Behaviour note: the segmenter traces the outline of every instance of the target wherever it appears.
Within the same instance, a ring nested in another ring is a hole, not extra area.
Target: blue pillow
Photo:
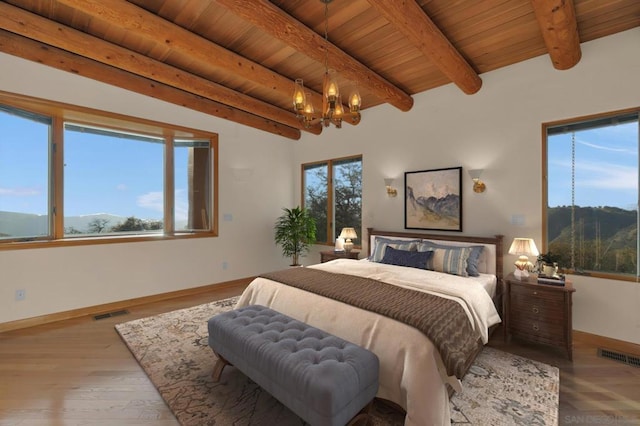
[[[426,240],[424,240],[418,244],[418,251],[432,251],[435,249],[442,249],[459,248],[466,247],[472,249],[467,259],[467,263],[466,270],[468,276],[472,276],[476,277],[479,276],[478,264],[480,256],[484,248],[485,247],[481,245],[477,246],[457,246],[451,245],[441,244]]]
[[[432,256],[433,252],[431,251],[422,251],[424,252],[402,250],[396,249],[390,246],[387,246],[383,257],[380,262],[380,263],[424,269],[426,269],[428,260]]]

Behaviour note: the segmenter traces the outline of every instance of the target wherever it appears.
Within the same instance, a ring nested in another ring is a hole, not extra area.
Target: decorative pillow
[[[478,265],[480,257],[485,246],[480,245],[476,246],[457,246],[451,245],[441,244],[426,240],[422,240],[418,245],[417,248],[418,251],[430,251],[439,248],[445,249],[450,248],[468,248],[472,249],[472,250],[467,260],[467,264],[466,269],[468,276],[472,276],[476,277],[480,275],[478,269]]]
[[[430,262],[434,271],[456,275],[464,277],[468,277],[469,275],[467,271],[467,262],[472,249],[468,247],[459,247],[455,248],[437,248],[433,250],[433,255]]]
[[[421,241],[417,239],[415,240],[404,240],[392,239],[381,237],[376,237],[374,245],[370,255],[369,260],[375,262],[380,262],[384,256],[385,248],[389,246],[400,250],[415,251],[418,243]]]
[[[386,247],[384,255],[380,263],[402,266],[424,269],[427,267],[427,262],[434,252],[430,251],[421,252],[415,251],[399,250],[389,246]]]

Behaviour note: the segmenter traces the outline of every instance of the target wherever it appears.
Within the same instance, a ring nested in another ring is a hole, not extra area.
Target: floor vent
[[[128,314],[129,312],[126,310],[118,310],[120,311],[115,311],[107,313],[97,315],[93,316],[94,320],[99,320]]]
[[[598,356],[627,364],[636,367],[640,367],[640,357],[633,355],[623,353],[614,351],[607,349],[602,348],[598,348]]]

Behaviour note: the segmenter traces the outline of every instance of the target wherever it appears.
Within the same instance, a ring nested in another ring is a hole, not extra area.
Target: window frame
[[[542,253],[547,252],[549,248],[548,235],[548,216],[547,212],[548,204],[548,129],[562,126],[574,125],[581,122],[587,122],[619,116],[634,114],[639,114],[639,126],[640,124],[640,107],[634,107],[625,109],[607,112],[543,123],[541,127],[542,149],[542,201],[541,205],[542,211],[541,223],[542,227]],[[561,265],[563,273],[593,277],[614,280],[632,282],[640,282],[640,264],[637,264],[635,276],[598,271],[580,271],[566,267]],[[640,247],[640,233],[636,238],[636,247]],[[640,155],[638,161],[638,178],[640,182]],[[638,149],[640,153],[640,133],[638,136]],[[640,221],[640,206],[639,204],[637,213]],[[640,203],[640,186],[638,192],[638,200]],[[637,258],[640,258],[640,249],[637,254]]]
[[[334,186],[334,179],[333,175],[334,163],[339,163],[351,160],[359,160],[363,167],[363,154],[357,154],[348,156],[319,161],[315,161],[301,164],[301,204],[304,209],[305,205],[306,193],[305,167],[311,167],[321,165],[326,165],[327,169],[327,242],[316,242],[316,244],[326,246],[333,246],[336,237],[333,231],[335,208],[334,195],[335,191]],[[358,240],[362,242],[362,229],[357,229],[358,233]],[[354,248],[362,249],[362,243],[354,244]]]
[[[0,250],[10,250],[102,244],[168,240],[189,238],[218,237],[218,134],[145,119],[27,96],[0,91],[0,104],[52,118],[49,148],[50,154],[49,188],[50,196],[48,217],[50,224],[50,234],[44,237],[0,241]],[[64,237],[63,169],[64,165],[64,122],[69,122],[103,128],[119,132],[129,132],[163,138],[164,142],[163,182],[164,201],[163,228],[162,232],[145,235],[120,235]],[[211,204],[210,229],[202,230],[174,231],[174,163],[173,159],[174,139],[209,141],[210,193]]]

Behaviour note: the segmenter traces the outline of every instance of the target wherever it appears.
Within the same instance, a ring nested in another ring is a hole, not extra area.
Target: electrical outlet
[[[17,289],[15,292],[15,301],[21,301],[25,300],[26,296],[26,290],[22,289]]]
[[[223,261],[222,264],[222,268],[223,270],[227,270],[229,266],[228,262],[227,261]]]

